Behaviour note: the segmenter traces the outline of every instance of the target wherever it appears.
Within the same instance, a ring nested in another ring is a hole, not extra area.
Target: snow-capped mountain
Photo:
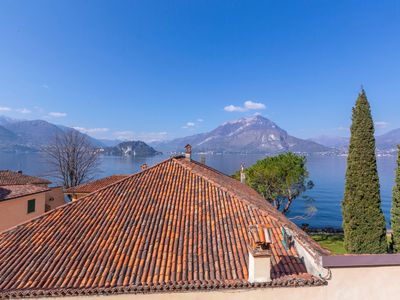
[[[270,120],[264,117],[258,115],[256,116],[248,117],[233,121],[227,122],[209,132],[163,142],[153,143],[156,148],[167,152],[182,151],[183,146],[187,144],[191,144],[195,152],[211,152],[246,153],[276,153],[288,151],[308,153],[319,152],[329,152],[331,149],[314,142],[297,138],[290,135]]]
[[[67,130],[73,130],[75,129],[60,125],[56,125],[43,120],[19,120],[6,117],[0,115],[0,151],[5,151],[10,152],[21,151],[26,152],[37,151],[51,142],[57,134],[61,134]],[[101,142],[93,138],[82,133],[79,133],[86,136],[93,146],[98,147],[104,146]]]

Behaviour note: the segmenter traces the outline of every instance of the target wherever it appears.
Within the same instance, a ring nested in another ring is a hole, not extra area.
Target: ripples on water
[[[297,224],[306,223],[313,227],[333,227],[337,228],[341,227],[341,208],[340,204],[343,197],[346,162],[346,157],[336,157],[310,156],[307,163],[310,176],[315,185],[314,189],[306,193],[315,200],[314,204],[317,209],[317,213],[311,218],[307,220],[295,220]],[[102,156],[100,170],[98,177],[102,177],[114,174],[125,174],[139,171],[142,164],[146,163],[150,166],[168,157],[169,156],[162,155],[149,158]],[[25,173],[40,176],[44,176],[48,175],[48,168],[42,155],[37,153],[31,154],[18,154],[0,153],[0,169],[23,170]],[[380,177],[382,200],[382,208],[385,214],[387,222],[390,220],[391,192],[394,180],[395,165],[395,157],[383,157],[378,159],[378,169]],[[226,174],[232,174],[239,169],[241,163],[249,166],[264,157],[261,155],[246,155],[230,154],[228,155],[206,155],[206,164]],[[301,215],[304,213],[305,201],[298,199],[294,204],[289,217]],[[195,155],[193,159],[200,160],[200,157]]]

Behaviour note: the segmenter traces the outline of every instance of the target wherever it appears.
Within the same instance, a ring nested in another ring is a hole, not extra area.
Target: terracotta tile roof
[[[281,229],[283,225],[296,232],[304,244],[317,252],[325,253],[319,246],[251,189],[235,180],[201,164],[181,158],[172,158],[71,203],[67,204],[31,221],[0,234],[0,297],[24,297],[62,295],[127,293],[229,288],[248,288],[268,286],[287,286],[320,285],[326,282],[307,273],[304,265],[294,247],[288,249],[284,247]],[[272,281],[265,283],[248,283],[248,262],[249,226],[257,224],[268,226],[271,234],[272,270]]]
[[[17,172],[12,171],[8,170],[0,170],[0,186],[7,185],[14,185],[35,184],[51,184],[51,182],[45,179],[37,177],[31,176]]]
[[[105,187],[123,179],[129,176],[130,175],[123,175],[119,174],[117,175],[113,175],[93,181],[83,184],[79,185],[75,187],[71,188],[65,190],[65,193],[91,193]]]
[[[6,185],[0,186],[0,202],[3,201],[12,199],[20,197],[34,194],[47,191],[51,189],[45,187],[28,184],[25,185]]]

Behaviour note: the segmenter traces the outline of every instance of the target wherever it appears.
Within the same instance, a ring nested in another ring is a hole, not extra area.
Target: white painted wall
[[[327,286],[313,287],[281,288],[270,288],[256,289],[234,290],[200,291],[194,292],[169,292],[149,294],[127,294],[103,296],[87,296],[73,297],[74,299],[91,300],[126,300],[130,299],[141,300],[198,300],[202,299],[213,300],[297,300],[306,300],[310,299],[323,300],[382,300],[400,299],[400,266],[393,267],[339,268],[332,269],[332,277]]]
[[[2,231],[34,218],[39,216],[45,212],[45,203],[46,192],[31,195],[3,201],[0,202],[0,231]],[[27,214],[27,203],[31,198],[36,200],[35,208],[35,212]]]

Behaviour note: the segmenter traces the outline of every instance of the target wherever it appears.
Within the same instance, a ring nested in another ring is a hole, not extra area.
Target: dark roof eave
[[[247,281],[238,280],[234,282],[225,282],[217,280],[200,281],[160,284],[140,284],[128,286],[124,286],[104,288],[71,288],[49,289],[40,289],[12,290],[0,292],[0,299],[7,298],[34,298],[49,297],[70,296],[93,295],[138,294],[171,293],[206,291],[210,292],[222,290],[246,290],[266,288],[284,288],[313,287],[323,286],[327,285],[327,280],[313,276],[308,279],[296,278],[281,278],[275,279],[269,282],[261,282],[251,283]]]

